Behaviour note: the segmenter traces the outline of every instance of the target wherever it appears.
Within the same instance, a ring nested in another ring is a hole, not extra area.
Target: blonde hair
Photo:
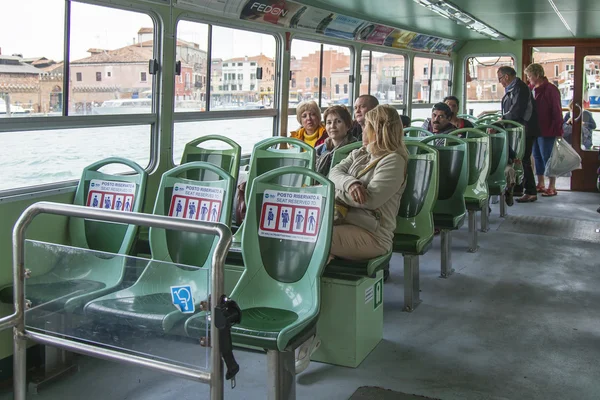
[[[542,65],[537,63],[531,63],[525,70],[525,74],[530,75],[531,75],[537,78],[541,78],[545,77],[545,73],[544,69]]]
[[[297,120],[300,125],[302,125],[301,118],[302,114],[307,111],[311,111],[318,115],[320,118],[321,114],[321,111],[319,107],[315,101],[307,101],[299,104],[297,108],[296,107],[296,112]]]
[[[390,106],[386,105],[379,105],[365,114],[365,132],[368,136],[369,143],[367,147],[369,153],[380,156],[396,152],[408,159],[408,152],[404,143],[403,126],[397,110]]]

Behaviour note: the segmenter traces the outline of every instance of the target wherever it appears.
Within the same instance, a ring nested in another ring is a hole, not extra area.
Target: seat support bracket
[[[477,231],[476,222],[476,211],[472,210],[468,210],[468,223],[469,241],[469,245],[468,252],[473,253],[477,252],[478,248],[479,248],[478,243]]]
[[[275,350],[267,350],[268,395],[269,400],[296,400],[296,384],[295,361],[295,351],[286,351],[282,352]]]
[[[419,255],[404,255],[404,304],[403,311],[412,312],[420,303],[420,289],[419,266]]]
[[[442,229],[440,234],[441,238],[441,278],[447,278],[455,271],[452,267],[451,246],[452,239],[450,230]]]

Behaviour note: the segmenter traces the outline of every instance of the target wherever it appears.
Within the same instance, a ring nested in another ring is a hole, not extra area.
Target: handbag
[[[381,217],[381,213],[378,209],[374,210],[371,210],[349,206],[337,199],[334,206],[334,224],[349,224],[357,226],[366,230],[372,233],[376,231],[379,225]],[[357,174],[356,179],[361,177],[376,166],[379,161],[385,157],[385,155],[373,161]]]

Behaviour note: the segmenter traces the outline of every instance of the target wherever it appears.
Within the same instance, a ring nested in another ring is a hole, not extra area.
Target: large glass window
[[[412,104],[430,103],[430,95],[431,89],[430,85],[431,81],[431,64],[432,60],[429,58],[415,57],[414,60],[413,88],[412,99]]]
[[[504,94],[504,90],[498,81],[497,74],[497,70],[502,66],[509,66],[514,68],[514,61],[512,57],[508,56],[487,56],[485,57],[472,57],[467,59],[466,66],[466,98],[465,111],[470,114],[477,116],[486,111],[497,111],[501,110],[501,100]]]
[[[450,95],[450,83],[452,78],[450,75],[450,62],[446,60],[433,59],[432,75],[431,80],[431,98],[430,102],[433,103],[441,102],[446,96]]]
[[[21,0],[19,1],[0,1],[0,15],[2,16],[0,24],[1,51],[0,60],[0,117],[47,116],[61,116],[63,111],[64,73],[63,61],[64,57],[64,28],[65,0]]]
[[[139,125],[137,126],[128,126],[124,135],[124,127],[102,127],[67,129],[57,129],[38,131],[21,131],[0,133],[2,145],[0,147],[0,167],[3,176],[9,179],[0,179],[0,191],[10,189],[77,179],[81,177],[81,172],[85,166],[107,157],[123,157],[136,162],[143,167],[147,167],[150,161],[151,125]],[[112,173],[121,172],[112,170]]]
[[[148,74],[148,61],[154,58],[154,23],[148,15],[136,12],[121,10],[75,2],[71,2],[71,26],[69,59],[70,81],[69,115],[114,114],[151,113],[153,90],[153,79]],[[51,92],[50,105],[58,103],[52,96],[53,91],[58,89],[57,85]],[[107,26],[119,26],[119,29],[107,29]],[[81,76],[81,80],[73,79]]]
[[[405,76],[405,56],[400,54],[363,51],[361,66],[361,71],[368,71],[363,73],[363,79],[361,83],[361,94],[369,94],[374,96],[378,99],[380,104],[400,105],[404,104]]]
[[[205,105],[207,89],[206,85],[208,68],[207,63],[208,34],[209,26],[206,24],[184,21],[179,21],[177,28],[176,57],[181,64],[180,76],[175,79],[175,112],[182,112],[205,111],[206,107],[206,103]],[[222,77],[219,75],[211,84],[221,85]],[[221,71],[220,64],[213,67],[220,75]]]
[[[345,47],[298,40],[293,40],[291,48],[291,60],[290,67],[292,74],[292,78],[301,81],[305,80],[306,84],[305,88],[293,88],[296,90],[290,90],[289,103],[289,108],[295,108],[298,103],[308,100],[314,100],[323,108],[336,104],[348,105],[348,89],[350,81],[351,58],[349,48]],[[322,64],[322,75],[321,72],[321,62]]]
[[[264,34],[222,27],[213,26],[212,35],[211,78],[210,110],[257,109],[274,108],[276,66],[275,65],[276,43],[274,36]],[[258,79],[258,70],[262,70],[262,78]],[[227,84],[220,84],[227,80]],[[218,90],[221,85],[223,90]]]

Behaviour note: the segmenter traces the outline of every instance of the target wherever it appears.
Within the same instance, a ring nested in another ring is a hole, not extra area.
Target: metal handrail
[[[221,295],[224,291],[224,264],[232,239],[232,233],[226,225],[217,223],[190,221],[164,216],[92,208],[88,207],[47,202],[39,202],[30,206],[22,213],[13,230],[13,280],[15,313],[0,319],[0,330],[14,326],[13,344],[14,348],[13,367],[14,400],[26,400],[26,345],[28,339],[67,350],[87,355],[132,365],[140,366],[209,384],[211,400],[222,400],[224,395],[223,365],[220,352],[219,333],[211,318],[211,360],[209,372],[191,368],[183,368],[177,365],[138,356],[123,353],[113,350],[35,332],[30,332],[25,329],[25,294],[24,290],[25,280],[24,249],[25,231],[34,218],[40,214],[49,214],[90,219],[149,227],[218,235],[219,239],[212,258],[211,302],[212,312],[219,303]]]

